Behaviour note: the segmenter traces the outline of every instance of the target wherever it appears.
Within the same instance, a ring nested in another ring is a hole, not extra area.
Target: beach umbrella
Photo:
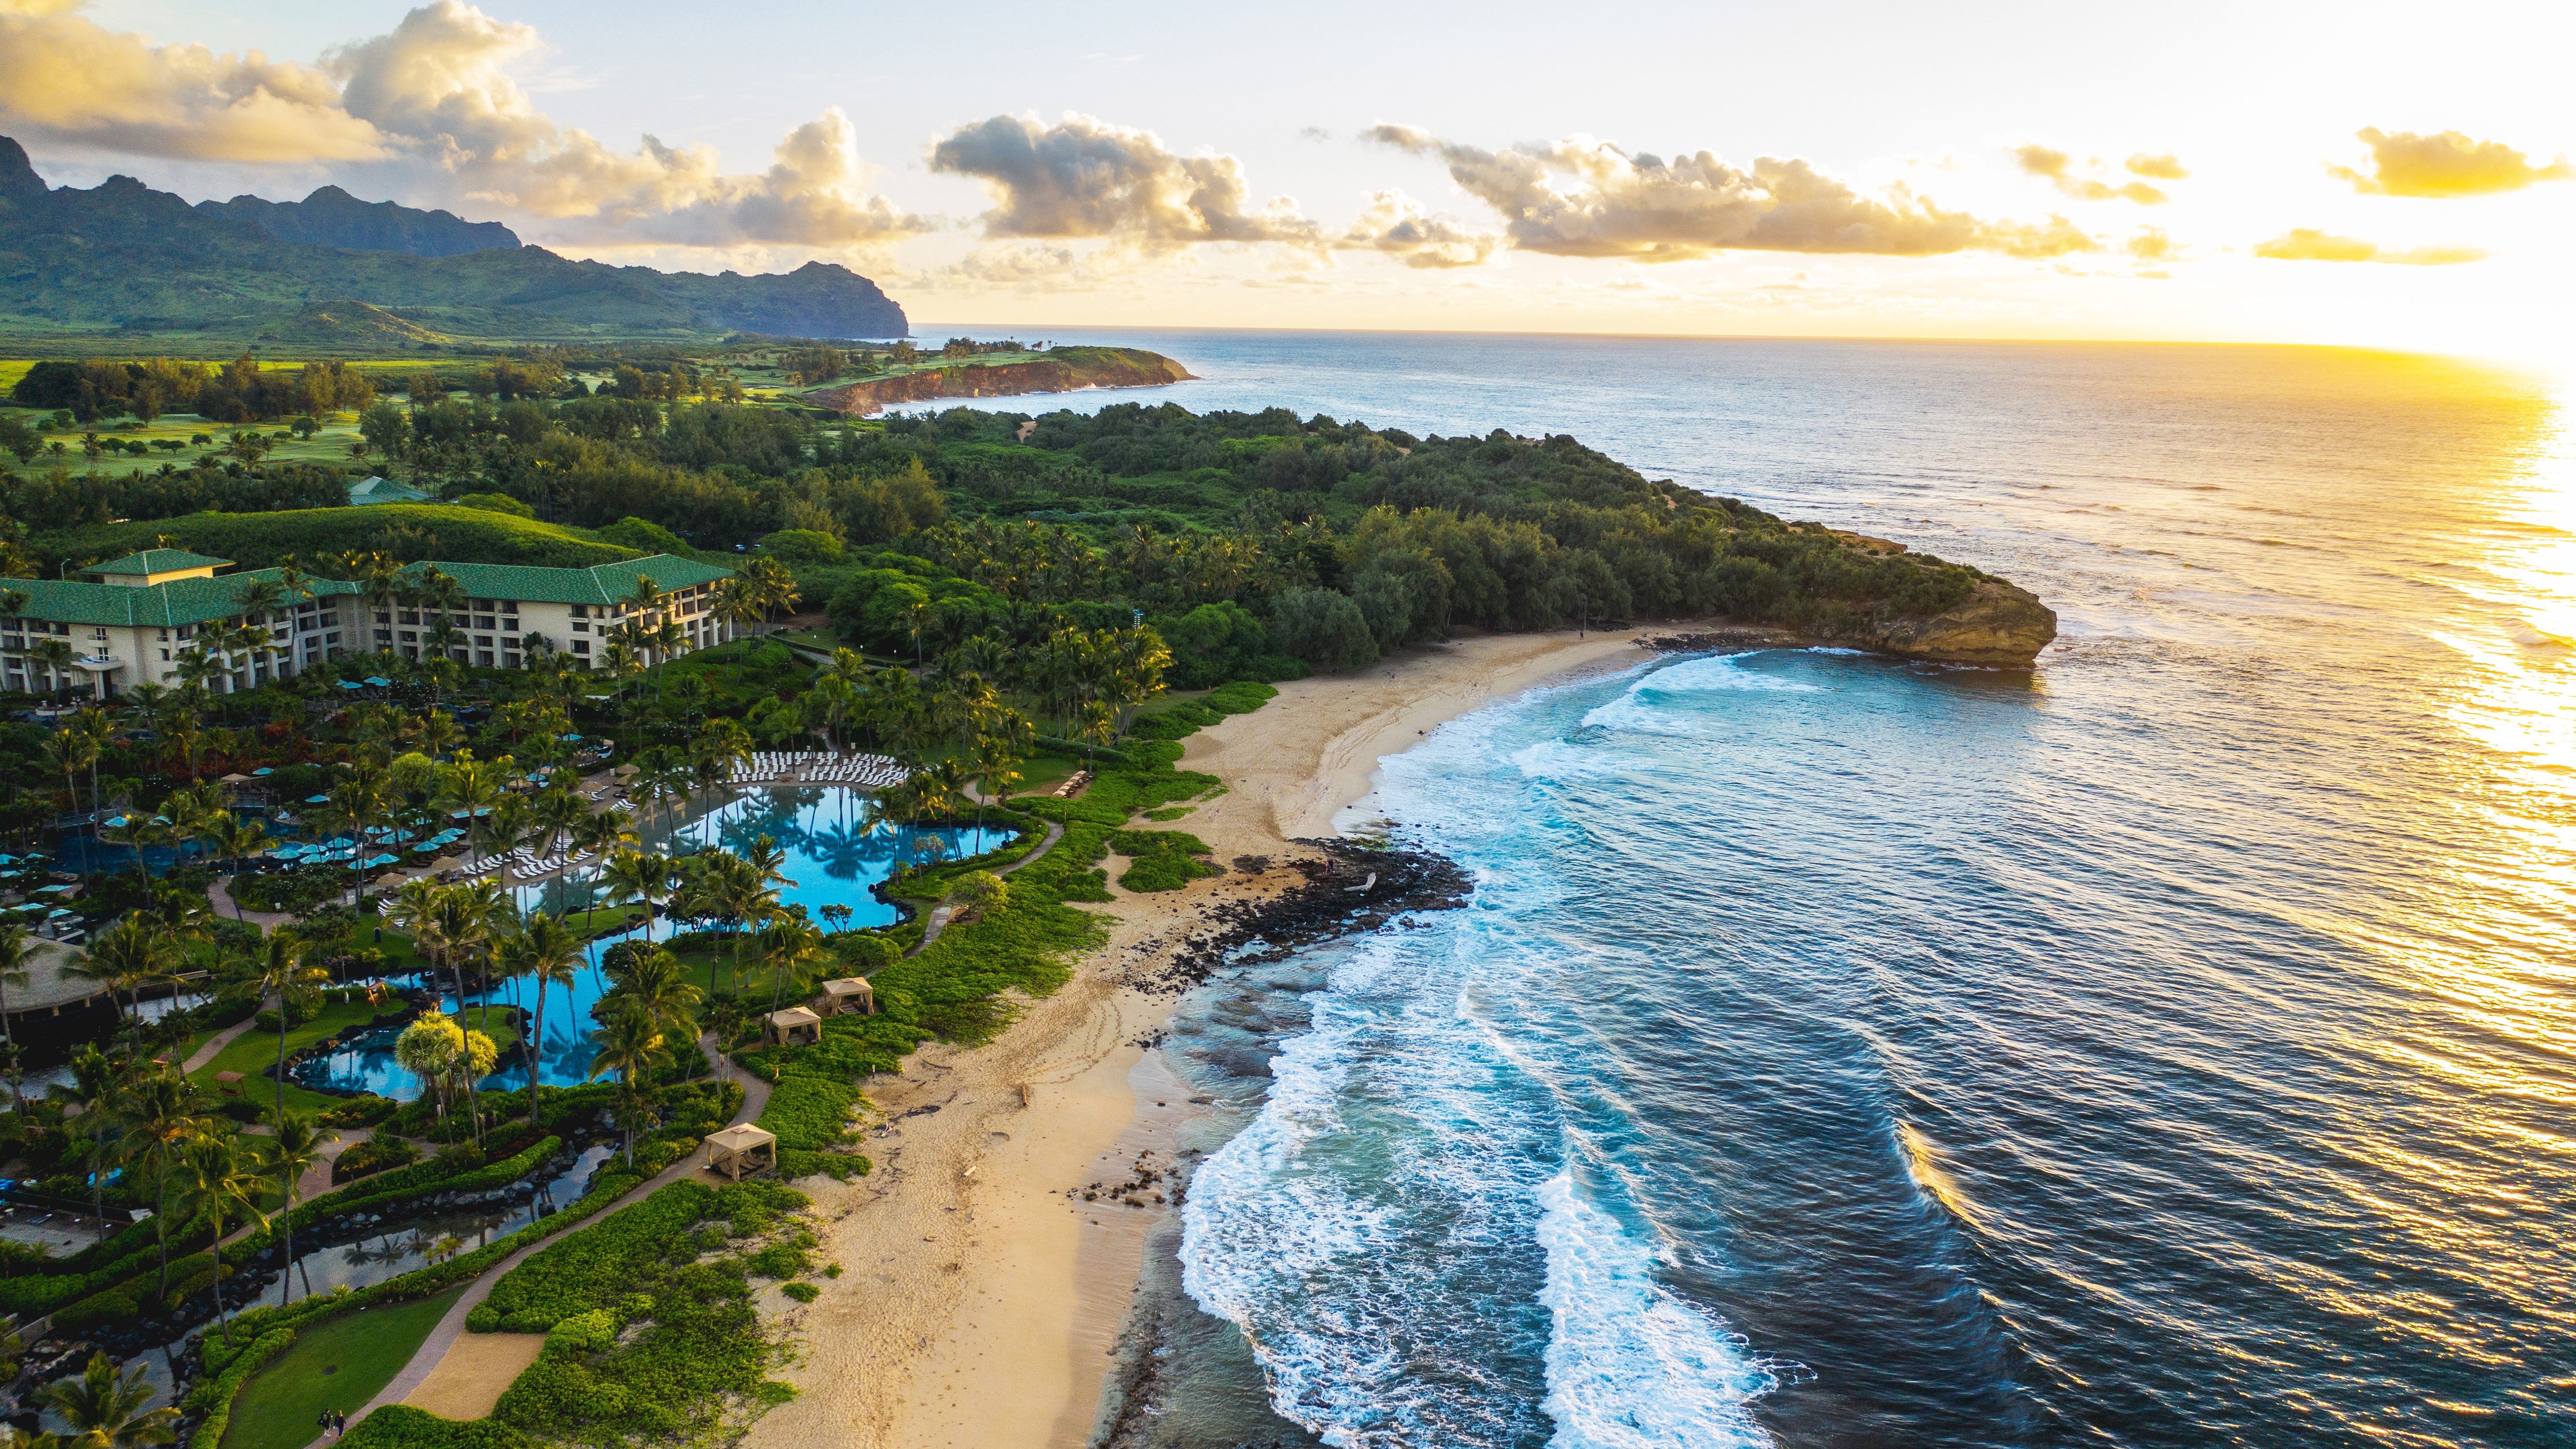
[[[251,772],[252,776],[255,778],[267,776],[275,772],[272,767],[260,767]]]
[[[17,858],[9,855],[0,854],[0,866],[12,865],[17,863]]]
[[[406,878],[397,872],[388,871],[377,879],[375,883],[380,886],[389,887],[397,887],[405,883]]]
[[[451,856],[443,856],[433,861],[430,868],[439,871],[451,870],[460,865],[461,861]]]
[[[354,681],[342,680],[338,682],[338,687],[344,690],[356,691],[365,687],[361,684]]]
[[[583,739],[583,735],[576,733],[561,734],[557,737],[559,741],[573,742],[577,742]]]
[[[639,767],[631,763],[615,767],[613,773],[620,777],[626,777],[638,773]]]
[[[58,894],[72,890],[73,886],[66,884],[59,884],[40,888],[36,893],[51,895]]]
[[[370,676],[364,682],[369,686],[381,688],[387,687],[391,684],[390,680],[382,677]]]
[[[398,857],[391,854],[381,854],[369,859],[366,863],[366,867],[371,869],[389,865],[398,864]]]
[[[329,802],[328,794],[316,794],[305,799],[304,803],[311,804],[324,804]]]
[[[249,782],[250,776],[236,772],[221,777],[220,783],[231,785]]]

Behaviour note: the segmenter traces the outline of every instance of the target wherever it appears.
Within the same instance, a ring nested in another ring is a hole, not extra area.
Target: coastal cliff
[[[816,390],[805,395],[807,403],[852,415],[863,415],[891,405],[947,398],[982,398],[1103,388],[1155,386],[1190,380],[1193,376],[1173,359],[1140,349],[1080,347],[1060,349],[1030,361],[926,368],[882,378]]]
[[[1881,651],[1924,660],[2027,668],[2057,634],[2057,615],[2034,594],[2008,582],[1990,579],[1981,581],[1963,603],[1931,617],[1890,617],[1844,635],[1845,641]]]

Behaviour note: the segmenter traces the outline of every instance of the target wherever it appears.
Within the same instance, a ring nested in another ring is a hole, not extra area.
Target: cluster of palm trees
[[[1017,768],[1035,742],[1035,725],[1003,699],[1002,685],[1012,666],[997,640],[981,639],[943,659],[926,681],[899,667],[874,668],[854,651],[839,649],[798,704],[798,723],[823,733],[837,750],[863,737],[907,767],[908,783],[888,793],[889,802],[908,817],[955,814],[972,794],[978,803],[1007,793],[1019,780]]]
[[[532,1088],[540,1079],[540,1059],[550,987],[562,986],[569,1002],[585,955],[581,938],[558,916],[539,910],[522,912],[503,888],[487,880],[444,885],[420,878],[406,883],[392,899],[387,919],[411,935],[414,948],[436,973],[449,976],[461,1011],[472,979],[484,1000],[481,1029],[470,1031],[436,1013],[424,1017],[397,1040],[397,1059],[439,1092],[442,1116],[453,1099],[461,1098],[478,1141],[483,1125],[475,1084],[491,1072],[495,1058],[489,1033],[489,996],[494,985],[519,978],[531,982],[533,1023],[520,1040]]]
[[[73,1431],[70,1435],[0,1428],[0,1449],[129,1449],[177,1442],[180,1410],[174,1406],[147,1408],[156,1391],[140,1361],[121,1370],[105,1352],[94,1352],[80,1375],[50,1384],[36,1392],[36,1403],[65,1419]]]
[[[269,1227],[273,1216],[262,1204],[283,1197],[287,1261],[293,1263],[292,1216],[308,1173],[322,1160],[326,1136],[306,1114],[279,1111],[267,1136],[239,1132],[230,1120],[210,1110],[205,1095],[167,1062],[130,1053],[111,1056],[93,1043],[77,1052],[69,1065],[70,1082],[51,1088],[49,1095],[63,1104],[84,1165],[97,1185],[119,1167],[128,1170],[152,1193],[160,1293],[168,1292],[170,1224],[208,1224],[217,1243],[236,1226]],[[226,1313],[220,1272],[213,1282],[219,1323]],[[101,1236],[106,1234],[102,1187],[93,1186]]]
[[[773,1010],[800,969],[823,949],[824,936],[798,908],[783,904],[778,888],[790,882],[783,872],[785,852],[773,837],[762,835],[738,852],[711,851],[673,857],[625,849],[613,855],[603,868],[602,880],[613,904],[642,903],[649,912],[643,926],[646,946],[653,939],[650,913],[668,903],[674,915],[723,922],[728,929],[724,996],[736,995],[742,979],[742,951],[748,945],[771,979]]]

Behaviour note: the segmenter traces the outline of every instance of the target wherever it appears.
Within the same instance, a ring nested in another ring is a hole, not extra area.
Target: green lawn
[[[208,1091],[216,1090],[216,1073],[232,1070],[243,1074],[242,1092],[265,1105],[276,1102],[275,1084],[258,1073],[276,1063],[279,1043],[275,1033],[251,1028],[220,1051],[207,1066],[190,1074],[191,1081]],[[352,1026],[365,1023],[389,1008],[359,1004],[325,1005],[309,1023],[288,1030],[286,1044],[288,1054]],[[289,1081],[284,1095],[290,1111],[316,1112],[339,1104],[341,1099],[307,1091]]]
[[[299,1449],[319,1435],[317,1421],[324,1408],[355,1414],[396,1376],[463,1291],[461,1286],[425,1299],[355,1312],[305,1332],[290,1349],[248,1381],[235,1404],[221,1449]]]
[[[1054,753],[1037,753],[1018,766],[1023,780],[1016,793],[1041,793],[1050,790],[1081,768],[1080,761],[1073,756]]]
[[[810,629],[781,630],[761,636],[763,640],[772,640],[797,647],[829,653],[840,646],[836,633],[828,627]]]
[[[642,916],[642,906],[630,904],[570,912],[563,919],[563,923],[578,936],[608,935]]]

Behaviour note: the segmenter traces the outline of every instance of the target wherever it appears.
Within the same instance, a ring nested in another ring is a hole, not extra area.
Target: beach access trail
[[[1189,1110],[1184,1091],[1146,1046],[1171,1015],[1173,997],[1135,987],[1206,928],[1213,907],[1273,898],[1307,879],[1293,864],[1316,854],[1294,842],[1329,835],[1337,811],[1368,799],[1377,762],[1476,706],[1579,671],[1624,667],[1648,657],[1629,632],[1478,636],[1403,653],[1355,674],[1290,682],[1269,705],[1190,735],[1181,767],[1216,774],[1229,788],[1170,824],[1206,840],[1219,862],[1261,856],[1266,869],[1237,868],[1174,892],[1117,895],[1102,907],[1110,940],[1079,963],[1074,979],[980,1049],[929,1043],[906,1060],[901,1075],[867,1083],[877,1122],[866,1143],[875,1170],[849,1183],[799,1182],[816,1200],[824,1259],[844,1266],[810,1306],[786,1310],[804,1342],[803,1361],[783,1372],[801,1394],[755,1423],[744,1443],[754,1449],[1076,1449],[1087,1441],[1157,1211],[1080,1200],[1084,1183],[1124,1180],[1139,1152],[1167,1150]]]

